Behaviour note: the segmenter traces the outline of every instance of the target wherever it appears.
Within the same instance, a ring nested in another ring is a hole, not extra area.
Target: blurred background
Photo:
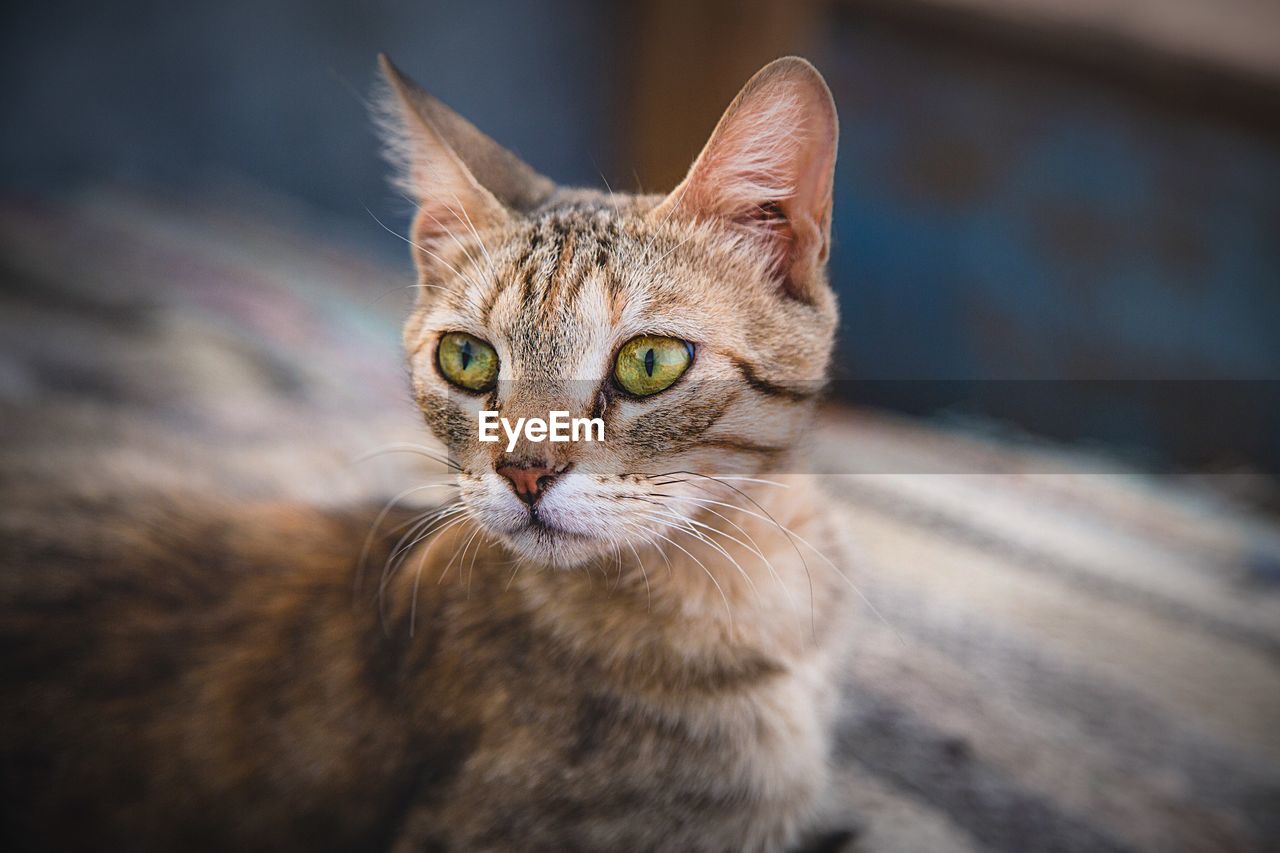
[[[344,3],[328,0],[90,3],[5,3],[0,38],[5,80],[0,178],[7,197],[67,197],[104,183],[202,201],[253,192],[283,196],[355,251],[404,267],[404,246],[373,219],[403,230],[408,205],[389,190],[365,109],[377,51],[386,51],[421,83],[544,173],[563,183],[659,190],[675,185],[740,83],[771,57],[794,52],[812,58],[830,81],[842,118],[832,273],[844,310],[835,394],[850,402],[1092,445],[1161,470],[1280,471],[1280,4],[1266,0],[715,0]]]

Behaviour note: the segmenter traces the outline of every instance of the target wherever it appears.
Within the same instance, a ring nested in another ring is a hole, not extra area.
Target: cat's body
[[[666,199],[558,190],[387,67],[400,100],[396,140],[420,208],[411,233],[422,296],[404,331],[414,391],[427,423],[449,450],[460,498],[428,518],[251,505],[229,508],[210,498],[110,498],[87,505],[55,501],[6,520],[3,589],[5,830],[26,846],[248,849],[539,850],[786,850],[819,827],[849,592],[843,557],[805,477],[794,475],[831,346],[836,307],[824,278],[835,133],[829,94],[808,64],[786,59],[765,70],[740,94],[685,183]],[[607,439],[597,445],[487,445],[477,442],[475,412],[487,406],[513,418],[561,409],[604,419]],[[658,348],[679,373],[659,389],[626,385],[621,352],[646,340],[649,379]],[[465,359],[448,362],[450,340],[464,341]]]
[[[42,540],[33,514],[30,527],[6,528],[6,567],[29,567],[25,578],[6,576],[2,672],[4,695],[5,833],[21,849],[739,850],[791,849],[813,830],[823,796],[843,595],[817,568],[812,626],[807,585],[794,545],[763,522],[742,524],[793,588],[798,610],[785,612],[769,574],[752,570],[759,597],[744,582],[725,581],[737,637],[706,633],[707,613],[719,624],[726,604],[686,554],[648,565],[649,588],[628,562],[603,564],[590,573],[520,571],[513,580],[509,556],[476,545],[441,574],[470,534],[461,526],[434,543],[418,583],[416,555],[382,597],[352,595],[362,544],[374,512],[327,513],[292,507],[135,498],[151,508],[143,519],[106,504],[41,507],[37,525],[76,523],[82,532]],[[814,507],[793,495],[761,505],[805,540],[831,549]],[[364,581],[373,587],[394,538],[366,557]],[[84,517],[129,535],[104,535],[84,527]],[[716,552],[690,542],[691,555],[709,563]],[[727,542],[744,569],[752,565],[747,551]]]

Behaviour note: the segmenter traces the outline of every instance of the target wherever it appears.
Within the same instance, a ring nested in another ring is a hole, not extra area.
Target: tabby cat
[[[684,181],[669,195],[626,195],[556,187],[407,79],[383,58],[387,89],[382,116],[403,189],[418,205],[408,238],[418,273],[416,304],[403,330],[413,392],[430,429],[447,450],[455,498],[426,515],[391,508],[375,514],[293,506],[224,506],[209,497],[97,502],[41,518],[66,534],[7,541],[3,569],[3,815],[6,848],[775,851],[821,840],[835,691],[852,594],[838,542],[802,469],[802,445],[831,350],[837,307],[826,277],[837,126],[833,101],[820,75],[803,59],[778,59],[751,79],[726,112]],[[479,442],[478,412],[545,418],[553,409],[604,421],[604,442]]]

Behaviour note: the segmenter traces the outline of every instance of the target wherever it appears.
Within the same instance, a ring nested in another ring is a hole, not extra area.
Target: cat
[[[417,205],[407,239],[417,271],[416,300],[403,332],[412,390],[427,427],[444,447],[456,497],[429,513],[236,504],[208,495],[65,496],[5,524],[0,606],[3,823],[7,849],[759,850],[776,852],[831,839],[823,822],[837,685],[853,597],[839,538],[803,468],[804,440],[829,363],[838,309],[826,276],[837,131],[834,103],[819,73],[802,58],[777,59],[754,76],[731,104],[682,183],[668,195],[630,195],[557,187],[410,81],[383,56],[387,90],[380,115],[401,188]],[[477,436],[479,411],[514,419],[561,411],[602,421],[604,441],[483,443]]]

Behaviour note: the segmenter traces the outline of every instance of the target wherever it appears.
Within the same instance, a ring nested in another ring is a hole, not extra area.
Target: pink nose
[[[516,493],[523,501],[532,506],[547,489],[555,478],[555,472],[548,467],[519,465],[511,464],[497,468],[496,472],[509,480]]]

